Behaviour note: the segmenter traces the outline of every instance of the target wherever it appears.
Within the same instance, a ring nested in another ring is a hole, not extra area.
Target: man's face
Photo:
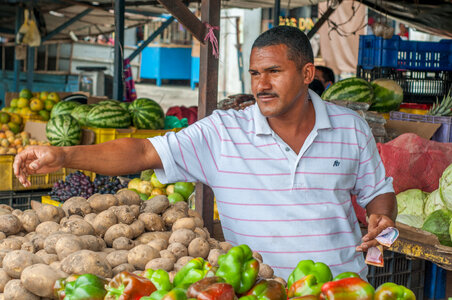
[[[313,80],[314,71],[314,67],[312,63],[307,63],[301,70],[297,69],[296,63],[288,58],[286,45],[282,44],[252,49],[250,60],[251,88],[261,112],[265,117],[284,117],[297,105],[302,105],[301,96],[307,91],[309,83]]]

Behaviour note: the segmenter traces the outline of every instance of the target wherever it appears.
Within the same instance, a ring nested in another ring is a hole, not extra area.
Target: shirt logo
[[[333,164],[333,167],[339,167],[340,163],[338,160],[335,160]]]

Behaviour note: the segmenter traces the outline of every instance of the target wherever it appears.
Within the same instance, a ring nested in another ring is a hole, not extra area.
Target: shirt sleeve
[[[386,177],[384,165],[383,164],[378,151],[375,140],[369,127],[365,121],[362,122],[366,124],[358,124],[359,130],[365,133],[359,143],[361,148],[360,158],[356,182],[351,194],[357,195],[357,203],[364,208],[377,196],[385,193],[394,192],[392,181],[392,177]]]
[[[161,159],[163,165],[163,169],[156,169],[155,172],[159,180],[163,183],[168,183],[181,181],[190,182],[201,182],[205,184],[209,184],[209,179],[214,173],[211,167],[212,165],[210,159],[213,155],[208,141],[212,139],[209,133],[210,129],[206,125],[206,118],[205,118],[176,133],[172,132],[168,133],[164,136],[159,136],[148,139],[153,145]]]

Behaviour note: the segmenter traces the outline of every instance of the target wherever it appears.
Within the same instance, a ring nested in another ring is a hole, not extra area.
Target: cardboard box
[[[391,130],[396,132],[400,135],[404,133],[414,133],[423,138],[430,140],[434,134],[439,128],[441,124],[428,123],[418,122],[405,121],[395,120],[387,120],[385,127],[387,131],[391,131]]]
[[[24,127],[24,131],[30,133],[31,137],[37,140],[42,141],[48,141],[46,135],[46,128],[47,122],[41,121],[27,121]],[[91,130],[86,129],[82,129],[82,138],[81,145],[89,145],[94,144],[95,140],[95,133]]]

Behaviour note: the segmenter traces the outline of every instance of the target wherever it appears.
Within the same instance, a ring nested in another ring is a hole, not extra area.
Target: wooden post
[[[198,119],[201,119],[211,114],[217,108],[218,86],[218,59],[213,56],[212,51],[212,46],[210,42],[201,43],[200,60],[200,66],[198,102]],[[196,186],[196,199],[195,205],[196,209],[203,217],[205,227],[213,234],[213,218],[214,196],[213,192],[208,186],[198,183]],[[201,9],[201,21],[212,26],[219,26],[220,20],[220,0],[202,0]],[[214,30],[215,35],[219,41],[219,30]]]

